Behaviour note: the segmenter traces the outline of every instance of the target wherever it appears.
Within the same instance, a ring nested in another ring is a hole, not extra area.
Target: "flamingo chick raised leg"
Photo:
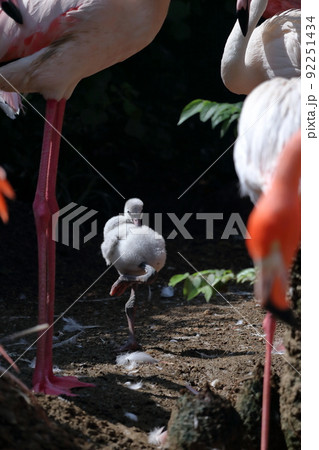
[[[140,347],[135,337],[135,326],[136,298],[136,292],[139,284],[150,284],[155,281],[157,277],[157,273],[153,267],[144,263],[140,265],[145,271],[144,275],[137,276],[127,275],[121,275],[111,288],[110,295],[121,295],[129,287],[131,287],[131,292],[129,300],[125,303],[125,312],[128,324],[129,334],[129,338],[126,344],[123,345],[120,349],[120,351],[135,350],[139,349]]]
[[[39,295],[39,324],[48,323],[49,329],[40,334],[37,347],[36,365],[33,377],[33,391],[54,395],[66,394],[71,395],[70,389],[76,387],[86,387],[95,385],[81,382],[74,377],[57,377],[53,375],[52,364],[52,347],[55,289],[55,242],[52,238],[52,232],[54,228],[52,217],[58,210],[55,192],[61,131],[66,100],[47,100],[46,117],[38,182],[33,207],[37,231],[38,249]]]

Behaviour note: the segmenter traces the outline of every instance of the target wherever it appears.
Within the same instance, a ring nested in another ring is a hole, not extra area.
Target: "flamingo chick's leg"
[[[263,326],[266,336],[266,349],[265,360],[264,373],[263,386],[262,409],[262,414],[261,437],[261,450],[268,450],[269,426],[270,411],[271,379],[271,352],[273,347],[273,343],[274,335],[276,327],[276,320],[273,314],[267,311],[265,318],[263,322]]]
[[[58,212],[58,207],[55,195],[55,190],[60,140],[65,104],[65,100],[58,101],[48,99],[46,109],[46,119],[42,149],[38,183],[33,207],[36,225],[38,242],[39,286],[39,324],[48,323],[50,328],[40,334],[37,345],[36,365],[33,377],[33,391],[54,395],[66,394],[73,395],[69,389],[76,387],[94,386],[94,385],[78,381],[75,377],[57,377],[53,375],[52,364],[52,346],[54,311],[55,283],[55,242],[52,238],[52,229],[56,226],[52,222],[54,213]]]
[[[136,298],[136,290],[137,286],[133,286],[131,289],[131,294],[129,299],[125,305],[125,313],[127,318],[129,333],[129,338],[126,344],[123,345],[120,349],[120,351],[135,350],[136,350],[140,347],[137,342],[135,337],[135,333],[134,329],[135,325]]]
[[[127,288],[132,286],[134,284],[150,284],[154,282],[158,274],[154,268],[146,263],[142,263],[140,266],[145,272],[145,274],[137,276],[129,275],[122,274],[118,279],[112,286],[110,293],[111,296],[115,295],[119,296],[123,294]]]

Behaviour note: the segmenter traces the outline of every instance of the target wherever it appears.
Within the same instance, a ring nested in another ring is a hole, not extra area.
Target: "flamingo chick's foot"
[[[76,377],[72,376],[64,376],[58,377],[52,374],[44,376],[40,381],[33,380],[33,391],[37,393],[42,393],[50,395],[60,395],[77,396],[73,393],[69,389],[76,388],[95,387],[95,385],[91,383],[81,382]]]

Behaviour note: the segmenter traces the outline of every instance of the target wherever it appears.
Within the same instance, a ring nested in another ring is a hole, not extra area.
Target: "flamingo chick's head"
[[[143,208],[143,201],[137,198],[130,198],[125,204],[124,211],[124,215],[127,219],[132,220],[133,223],[137,226],[141,226],[142,224]]]
[[[289,275],[289,268],[300,244],[301,226],[300,180],[300,158],[301,154],[300,141],[300,132],[297,132],[288,143],[280,156],[271,187],[259,199],[248,220],[247,228],[248,234],[246,245],[258,271],[255,287],[255,295],[264,307],[288,323],[293,323],[293,315],[286,297]]]

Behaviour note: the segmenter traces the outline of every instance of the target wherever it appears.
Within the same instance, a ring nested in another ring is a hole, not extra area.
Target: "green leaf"
[[[198,290],[193,284],[190,277],[185,280],[183,288],[183,295],[188,299],[186,300],[190,300],[192,299],[198,295]]]
[[[169,281],[168,285],[173,287],[177,284],[189,277],[190,274],[187,272],[183,274],[178,274],[171,277]]]
[[[204,296],[207,302],[209,302],[210,298],[214,295],[214,291],[213,290],[210,286],[206,284],[206,285],[201,287],[199,291],[200,293],[204,294]]]
[[[243,283],[248,282],[251,284],[253,284],[255,282],[256,278],[256,272],[255,268],[248,268],[241,271],[237,274],[236,279],[237,283]]]
[[[226,284],[230,281],[234,279],[235,279],[235,277],[232,271],[228,270],[225,270],[223,274],[222,275],[221,279],[222,283]]]
[[[215,273],[211,273],[207,278],[207,280],[210,286],[214,286],[219,281],[219,277],[217,276],[216,275],[216,270]]]
[[[179,121],[177,125],[180,125],[185,121],[194,115],[200,112],[202,108],[202,104],[203,100],[199,99],[195,100],[194,100],[185,106],[181,113]]]
[[[199,288],[203,280],[202,279],[200,276],[193,274],[190,278],[190,280],[193,286],[197,289]]]
[[[238,102],[234,104],[213,102],[208,100],[196,99],[186,105],[182,111],[178,124],[179,125],[193,116],[198,113],[202,122],[207,122],[210,118],[213,129],[222,124],[220,134],[222,138],[230,128],[230,127],[239,117],[242,107],[243,102]]]
[[[200,120],[203,122],[205,122],[210,119],[215,112],[218,108],[218,104],[216,102],[204,101],[202,103],[202,108],[200,112]]]

